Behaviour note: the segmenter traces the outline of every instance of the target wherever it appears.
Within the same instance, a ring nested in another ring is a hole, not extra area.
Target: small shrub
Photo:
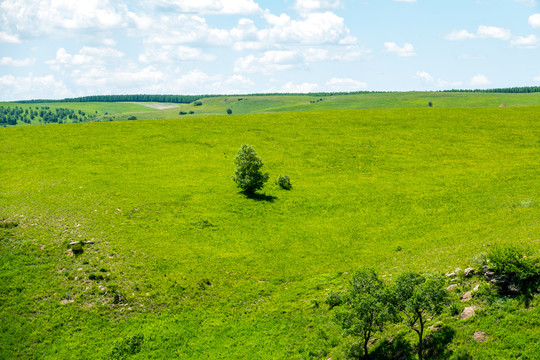
[[[10,229],[14,228],[18,226],[18,224],[17,222],[9,221],[0,221],[0,228],[9,229]]]
[[[74,255],[80,255],[84,252],[83,245],[80,243],[76,243],[78,244],[71,245],[70,247]]]
[[[325,302],[329,307],[330,310],[337,306],[339,306],[343,303],[343,299],[341,294],[338,292],[331,292],[328,296]]]
[[[501,294],[506,294],[515,295],[524,294],[529,297],[532,297],[532,292],[536,291],[540,281],[540,266],[539,259],[535,257],[530,249],[511,245],[509,246],[499,246],[493,247],[487,255],[486,265],[484,267],[486,276],[491,278],[491,282],[497,285]]]
[[[144,342],[144,335],[139,334],[131,337],[127,338],[122,341],[117,341],[115,345],[112,350],[111,357],[115,359],[125,359],[130,355],[134,355],[140,352],[142,346]]]
[[[202,279],[198,284],[199,289],[201,290],[205,290],[207,287],[212,285],[211,281],[209,279],[205,278],[206,279]]]
[[[89,280],[92,280],[99,281],[104,279],[103,275],[99,274],[95,274],[93,273],[88,276]]]
[[[203,105],[202,101],[198,100],[194,102],[193,105],[196,106],[201,106]]]
[[[136,120],[138,119],[134,116],[131,116],[127,119],[130,120]]]
[[[232,113],[232,109],[228,108],[226,111],[228,115],[231,115]]]
[[[291,184],[289,176],[285,175],[279,175],[279,176],[276,182],[281,188],[287,190],[291,190],[292,188],[292,184]]]
[[[455,302],[452,302],[449,308],[450,315],[453,316],[458,316],[463,310],[461,305]]]
[[[191,110],[187,113],[191,115],[192,114],[194,114],[194,111]]]
[[[181,111],[180,110],[179,115],[186,115],[187,113],[188,112]]]

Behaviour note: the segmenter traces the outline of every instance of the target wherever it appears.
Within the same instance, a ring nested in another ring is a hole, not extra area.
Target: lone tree
[[[382,329],[386,322],[390,320],[390,315],[387,309],[386,292],[384,283],[373,269],[361,269],[354,274],[348,296],[347,296],[344,309],[336,317],[344,329],[346,334],[361,337],[364,354],[363,358],[368,360],[368,344],[373,334]]]
[[[428,318],[438,314],[441,312],[448,295],[447,291],[444,287],[444,281],[439,277],[433,277],[427,278],[411,272],[407,272],[399,276],[395,283],[393,294],[394,309],[405,316],[405,324],[412,330],[416,332],[419,338],[418,351],[418,356],[419,360],[423,359],[424,332],[425,324]]]
[[[244,144],[241,147],[234,161],[237,166],[233,179],[237,184],[237,186],[243,190],[247,195],[253,195],[258,190],[262,189],[264,183],[268,181],[269,177],[268,173],[263,173],[259,170],[263,165],[262,160],[257,156],[255,151],[251,146]]]

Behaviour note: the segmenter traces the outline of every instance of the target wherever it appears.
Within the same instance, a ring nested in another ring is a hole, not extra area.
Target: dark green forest
[[[75,111],[77,110],[62,108],[57,108],[52,110],[47,106],[37,106],[34,108],[30,107],[25,109],[17,106],[13,107],[8,107],[0,106],[0,126],[22,124],[24,123],[29,124],[36,121],[40,123],[56,123],[79,122],[83,122],[94,118],[96,114],[88,114],[81,110]]]

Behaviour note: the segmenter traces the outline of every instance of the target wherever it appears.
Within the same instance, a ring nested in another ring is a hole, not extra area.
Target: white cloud
[[[259,40],[265,43],[279,44],[288,43],[315,44],[321,44],[336,43],[344,45],[351,45],[356,43],[356,39],[351,35],[349,30],[344,24],[344,19],[331,12],[317,13],[310,13],[300,20],[294,20],[284,13],[279,16],[266,12],[263,18],[273,27],[261,30],[258,33]]]
[[[476,86],[487,85],[491,84],[491,83],[484,74],[477,74],[472,77],[469,83],[472,86]]]
[[[97,66],[85,71],[78,70],[74,71],[72,75],[77,85],[96,90],[100,92],[113,93],[119,89],[123,88],[146,89],[156,84],[169,79],[167,75],[161,71],[151,66],[141,69],[134,66],[129,66],[126,68],[118,68],[113,70],[109,70],[104,67]]]
[[[0,32],[0,43],[20,43],[20,40],[18,36],[16,35],[12,35],[5,32]]]
[[[2,57],[0,60],[0,65],[9,66],[21,67],[28,66],[35,64],[36,59],[35,58],[15,59],[14,59],[10,57]]]
[[[128,18],[128,10],[124,4],[112,3],[108,0],[87,0],[83,1],[61,0],[43,0],[39,1],[29,0],[18,0],[16,1],[4,1],[0,4],[1,16],[4,28],[31,36],[41,36],[45,34],[60,33],[64,36],[73,36],[79,30],[111,29],[126,26]],[[66,32],[67,29],[75,32]]]
[[[5,100],[25,100],[29,99],[44,98],[48,99],[53,98],[63,98],[71,96],[72,94],[61,80],[55,79],[53,75],[39,76],[34,76],[32,73],[27,76],[16,77],[12,75],[5,75],[0,78],[0,97]]]
[[[509,40],[511,37],[511,31],[500,27],[480,25],[477,30],[476,34],[471,33],[466,30],[454,30],[444,37],[448,40],[454,40],[452,41],[480,38],[491,38],[503,40]]]
[[[416,0],[395,0],[393,1],[399,2],[403,2],[412,3],[416,2]]]
[[[448,40],[456,41],[459,40],[471,39],[476,38],[476,35],[475,35],[471,33],[466,30],[454,30],[450,33],[444,37]]]
[[[158,62],[167,63],[172,63],[178,60],[183,61],[211,61],[215,59],[215,56],[205,53],[199,49],[182,45],[178,46],[170,45],[156,46],[147,47],[144,53],[140,54],[138,60],[144,63],[154,63]]]
[[[536,6],[537,2],[536,0],[515,0],[525,6],[529,7],[533,7]]]
[[[404,43],[403,47],[399,47],[395,42],[386,42],[385,41],[384,46],[386,49],[386,51],[394,53],[398,55],[398,56],[405,57],[412,56],[416,55],[413,45],[409,43]]]
[[[158,0],[153,3],[157,5],[175,8],[184,13],[211,14],[225,14],[229,15],[236,14],[252,14],[261,13],[262,10],[257,3],[252,0]]]
[[[533,49],[538,48],[540,45],[540,40],[536,35],[532,34],[526,37],[518,36],[511,41],[512,45],[522,48]]]
[[[234,64],[234,72],[258,73],[257,72],[267,73],[284,70],[288,70],[298,66],[303,63],[303,57],[299,51],[285,50],[274,50],[270,51],[266,51],[262,56],[258,57],[254,55],[250,55],[237,59]]]
[[[540,28],[540,13],[538,13],[530,16],[528,20],[529,24],[534,28]]]
[[[478,27],[477,35],[481,38],[491,38],[503,40],[509,40],[511,36],[511,31],[503,28],[492,26],[486,26],[482,25]]]
[[[319,12],[323,10],[335,9],[342,6],[341,0],[297,0],[294,7],[299,13],[304,14],[311,12]]]
[[[300,48],[296,47],[296,50],[269,50],[259,55],[251,54],[247,56],[238,58],[234,64],[234,71],[242,73],[263,73],[268,74],[274,72],[308,67],[311,64],[324,61],[354,61],[362,58],[366,58],[371,51],[366,49],[355,46],[350,46],[346,47],[332,47],[328,49],[316,47],[306,48]]]
[[[63,48],[58,49],[56,55],[55,59],[46,61],[47,64],[51,66],[55,70],[59,70],[61,66],[83,66],[87,65],[92,66],[103,64],[111,60],[115,60],[123,57],[125,54],[113,48],[108,47],[104,48],[100,48],[85,46],[77,54],[71,55]]]
[[[416,76],[417,77],[424,80],[425,81],[429,83],[430,83],[434,82],[434,78],[428,73],[424,71],[417,71]]]
[[[280,92],[289,93],[308,93],[313,92],[317,89],[318,85],[319,84],[313,83],[309,83],[295,84],[292,82],[287,82],[287,83],[283,85],[280,91]]]
[[[537,76],[532,79],[539,82],[540,82],[540,76]]]
[[[364,90],[368,88],[368,84],[365,82],[363,82],[349,78],[338,78],[334,77],[327,81],[325,85],[330,91],[342,92],[359,91]]]

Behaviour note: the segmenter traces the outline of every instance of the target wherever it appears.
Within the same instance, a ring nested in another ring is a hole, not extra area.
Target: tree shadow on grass
[[[239,192],[239,193],[244,195],[248,198],[257,201],[264,201],[273,203],[277,198],[277,197],[270,195],[255,193],[250,193],[243,191]]]
[[[411,345],[409,341],[405,340],[402,335],[398,335],[398,336],[392,339],[386,339],[377,345],[369,354],[370,359],[387,360],[411,360],[416,358],[413,355],[413,350]]]
[[[448,345],[452,342],[456,334],[455,330],[448,326],[442,326],[438,331],[434,332],[424,338],[425,359],[448,359],[451,355],[451,351],[447,349]]]

